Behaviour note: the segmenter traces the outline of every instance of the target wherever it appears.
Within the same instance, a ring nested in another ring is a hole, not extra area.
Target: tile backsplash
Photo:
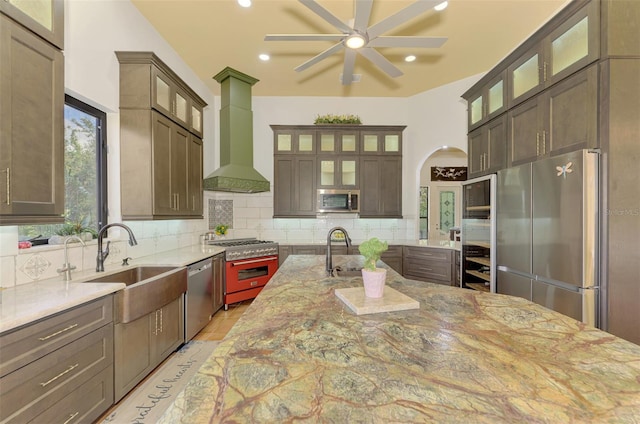
[[[138,258],[199,243],[199,236],[219,224],[231,225],[226,238],[245,238],[252,237],[284,243],[324,243],[329,230],[336,226],[344,227],[355,244],[374,236],[390,242],[416,239],[417,219],[408,216],[403,219],[359,219],[356,215],[338,214],[308,219],[286,218],[273,218],[273,192],[246,194],[242,193],[204,192],[204,220],[124,221],[134,233],[138,242],[137,246],[128,246],[128,234],[117,226],[109,230],[110,254],[106,260],[107,264],[120,263],[125,257]],[[14,226],[0,227],[0,287],[8,287],[56,277],[64,261],[64,249],[62,245],[47,245],[21,250],[17,248],[18,228]],[[77,267],[76,271],[96,269],[97,240],[93,240],[82,246],[78,243],[70,243],[68,249],[70,263]]]

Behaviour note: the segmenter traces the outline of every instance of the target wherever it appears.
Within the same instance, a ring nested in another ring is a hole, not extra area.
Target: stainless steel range
[[[226,311],[229,304],[255,298],[278,269],[278,243],[270,241],[264,241],[252,238],[217,240],[207,242],[207,244],[225,247],[225,284],[224,307]]]

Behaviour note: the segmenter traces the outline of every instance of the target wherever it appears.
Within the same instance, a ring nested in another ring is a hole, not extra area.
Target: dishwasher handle
[[[203,272],[212,267],[212,263],[211,261],[207,261],[204,263],[199,263],[188,267],[188,277],[190,277],[199,273]]]

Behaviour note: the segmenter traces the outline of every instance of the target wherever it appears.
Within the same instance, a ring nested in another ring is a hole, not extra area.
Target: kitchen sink
[[[360,267],[342,267],[338,266],[334,268],[333,272],[333,276],[338,277],[361,277],[362,275],[361,270],[363,269]]]
[[[115,282],[124,283],[126,287],[116,293],[116,323],[127,323],[146,315],[160,308],[174,300],[187,290],[187,271],[185,267],[147,266],[137,266],[86,281],[87,282]]]

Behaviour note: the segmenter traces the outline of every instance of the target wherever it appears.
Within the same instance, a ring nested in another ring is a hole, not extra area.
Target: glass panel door
[[[513,70],[512,74],[513,86],[513,99],[517,98],[528,91],[540,84],[539,73],[539,55],[536,53],[521,65]]]
[[[356,186],[356,160],[342,160],[341,163],[341,177],[343,186]]]
[[[335,150],[335,139],[334,134],[321,134],[320,145],[320,150],[323,152],[334,152]]]
[[[179,93],[176,93],[175,96],[176,105],[175,110],[175,114],[177,118],[184,122],[187,122],[188,102],[186,98]]]
[[[356,150],[356,135],[354,134],[344,134],[341,138],[341,150],[344,152],[355,152]]]
[[[568,30],[559,37],[552,41],[551,48],[552,75],[555,75],[581,59],[587,56],[589,52],[589,28],[588,17],[585,17],[575,25]]]
[[[292,135],[290,134],[278,134],[277,137],[277,147],[276,147],[278,151],[283,152],[283,151],[290,152],[292,151]]]
[[[313,135],[311,134],[301,134],[299,135],[298,144],[298,151],[301,152],[313,152]]]
[[[488,108],[488,114],[491,114],[498,110],[502,108],[504,104],[504,96],[503,87],[504,85],[502,79],[495,84],[489,88],[488,95],[488,102],[487,100]]]
[[[363,142],[363,151],[368,152],[377,152],[378,150],[378,136],[376,135],[364,135]]]
[[[393,135],[385,135],[384,142],[384,151],[387,152],[399,152],[400,150],[399,136],[395,134],[391,134]]]
[[[470,105],[471,110],[470,115],[471,113],[471,124],[474,124],[478,122],[482,119],[482,112],[483,100],[482,96],[479,96],[479,97],[472,101]]]
[[[320,186],[333,186],[335,179],[335,160],[322,160],[320,163]]]
[[[157,74],[155,79],[156,89],[156,103],[161,107],[170,112],[171,110],[171,105],[170,86]]]
[[[20,10],[40,24],[49,30],[53,30],[53,0],[5,0]]]
[[[200,110],[196,107],[192,105],[192,112],[191,124],[192,128],[199,132],[202,132],[202,114]]]

